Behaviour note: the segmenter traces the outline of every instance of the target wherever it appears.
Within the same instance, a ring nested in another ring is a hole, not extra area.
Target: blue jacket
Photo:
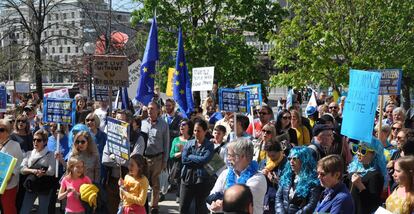
[[[191,140],[186,143],[182,153],[182,163],[183,167],[181,173],[181,177],[183,180],[184,184],[191,184],[202,183],[207,182],[210,176],[204,167],[212,158],[214,154],[214,144],[205,137],[204,143],[198,148],[196,148],[196,139]]]
[[[319,202],[318,203],[315,211],[319,213],[343,214],[354,213],[354,205],[351,194],[350,193],[348,189],[344,183],[340,182],[340,183],[336,185],[331,189],[325,189]]]
[[[293,197],[291,201],[289,198],[289,192],[291,187],[290,185],[285,187],[279,186],[276,194],[275,207],[275,212],[279,214],[309,214],[313,213],[320,197],[322,190],[322,186],[316,186],[312,188],[306,198],[301,197],[296,194]]]

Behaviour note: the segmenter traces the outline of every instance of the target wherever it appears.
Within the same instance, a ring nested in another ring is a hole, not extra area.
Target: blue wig
[[[365,146],[370,149],[375,151],[374,152],[374,156],[369,166],[365,167],[363,165],[358,159],[358,155],[354,155],[352,162],[350,163],[348,167],[348,171],[349,173],[353,173],[357,172],[358,173],[363,177],[369,172],[379,170],[379,172],[383,175],[384,179],[384,183],[387,184],[387,176],[386,163],[386,159],[384,155],[384,149],[382,144],[378,139],[373,137],[370,143],[364,142],[360,142],[359,145]]]
[[[307,147],[293,147],[289,153],[289,157],[298,157],[301,163],[301,167],[300,171],[298,175],[298,182],[296,188],[296,194],[301,197],[307,197],[312,188],[319,185],[319,181],[317,177],[316,167],[317,167],[315,159],[312,155],[311,150]],[[280,185],[283,187],[291,186],[293,179],[294,173],[290,165],[290,161],[287,161],[284,167],[283,174],[280,181]]]

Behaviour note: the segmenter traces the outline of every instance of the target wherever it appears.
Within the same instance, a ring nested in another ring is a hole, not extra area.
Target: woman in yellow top
[[[143,156],[139,154],[131,155],[128,167],[129,173],[126,175],[124,180],[120,179],[119,183],[120,189],[120,197],[122,202],[122,206],[118,212],[119,213],[127,214],[132,213],[146,214],[145,205],[147,197],[149,182],[146,176],[148,169],[146,161]]]
[[[296,132],[298,144],[298,146],[309,145],[311,141],[310,136],[310,132],[302,123],[301,117],[298,111],[293,109],[293,110],[290,111],[291,115],[291,123],[292,127]]]
[[[393,213],[400,214],[411,214],[414,210],[414,156],[406,156],[399,158],[396,162],[394,166],[394,171],[393,175],[394,181],[398,183],[398,186],[393,192],[386,200],[386,209]]]

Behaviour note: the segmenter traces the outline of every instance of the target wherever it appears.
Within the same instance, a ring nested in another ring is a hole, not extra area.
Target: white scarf
[[[42,157],[45,156],[48,151],[47,147],[45,146],[43,150],[39,152],[35,149],[32,150],[28,159],[28,166],[31,167],[32,167],[35,162],[36,161],[40,158],[44,158]]]

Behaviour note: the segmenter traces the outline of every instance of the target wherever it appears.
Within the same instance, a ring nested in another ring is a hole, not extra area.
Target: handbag
[[[36,176],[35,174],[31,173],[24,179],[23,186],[28,192],[41,193],[45,193],[49,191],[53,188],[54,182],[54,177],[45,175],[40,177]],[[28,168],[32,169],[36,169],[47,170],[47,168],[40,166],[36,166],[37,163],[43,158],[48,155],[48,151],[46,154],[35,161],[31,167]]]

